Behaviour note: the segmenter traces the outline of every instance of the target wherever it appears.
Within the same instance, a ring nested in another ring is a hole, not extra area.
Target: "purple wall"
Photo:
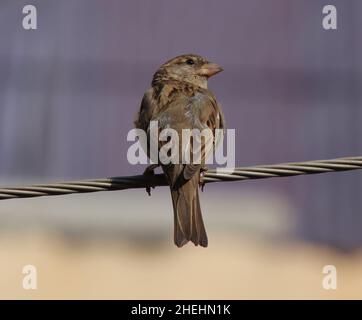
[[[126,138],[144,91],[149,85],[153,73],[162,62],[178,54],[192,52],[204,55],[223,66],[225,71],[211,80],[210,86],[222,104],[229,128],[235,128],[237,135],[237,165],[245,165],[361,155],[362,146],[361,70],[362,66],[362,1],[328,1],[338,8],[338,31],[324,31],[321,26],[323,1],[284,0],[210,1],[172,1],[148,0],[124,1],[66,0],[30,1],[38,7],[38,31],[26,31],[21,28],[22,8],[28,1],[1,0],[0,12],[0,176],[10,178],[35,177],[40,180],[99,177],[137,173],[143,169],[129,165],[126,158],[127,143]],[[298,229],[304,238],[349,248],[362,245],[362,201],[361,195],[362,173],[354,172],[325,175],[219,185],[220,193],[234,187],[243,190],[262,186],[288,194],[298,205]]]

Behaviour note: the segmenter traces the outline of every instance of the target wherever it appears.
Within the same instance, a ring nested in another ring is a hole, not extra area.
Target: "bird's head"
[[[153,78],[153,84],[169,80],[174,80],[182,82],[187,82],[200,87],[207,88],[207,80],[212,76],[222,71],[223,70],[220,66],[215,63],[209,62],[203,57],[198,55],[192,54],[186,54],[174,58],[170,60],[163,64],[155,74]]]

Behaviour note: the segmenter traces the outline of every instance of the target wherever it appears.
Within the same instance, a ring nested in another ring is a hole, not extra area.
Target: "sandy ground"
[[[209,237],[209,246],[206,250],[189,245],[179,250],[172,244],[173,220],[168,189],[162,188],[156,189],[151,197],[146,196],[144,190],[44,198],[4,201],[0,203],[0,298],[5,299],[188,299],[282,299],[333,299],[362,298],[362,252],[345,253],[325,247],[297,241],[294,233],[296,205],[282,194],[270,193],[268,189],[229,189],[221,194],[217,186],[208,186],[207,192],[201,195],[203,210]],[[25,290],[22,286],[24,276],[22,272],[24,265],[34,265],[37,270],[38,286],[37,290]],[[322,271],[325,265],[334,265],[337,269],[337,290],[325,290],[322,285],[324,275]]]
[[[251,299],[255,298],[272,299],[358,299],[362,299],[362,253],[345,254],[326,248],[279,240],[271,241],[264,238],[250,237],[229,237],[224,233],[213,234],[212,244],[208,249],[196,248],[190,245],[180,249],[175,248],[169,241],[146,244],[133,243],[130,239],[105,239],[71,240],[60,235],[39,230],[29,230],[25,232],[5,232],[0,237],[0,299],[7,299],[178,299]],[[37,267],[38,286],[37,290],[25,290],[22,286],[23,277],[22,270],[28,263]],[[337,290],[325,290],[322,286],[323,277],[322,266],[334,264],[337,269]]]

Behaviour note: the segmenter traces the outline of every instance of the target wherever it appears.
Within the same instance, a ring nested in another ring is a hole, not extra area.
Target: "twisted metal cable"
[[[167,184],[164,174],[157,174],[152,176],[148,175],[142,175],[122,177],[115,177],[103,179],[88,180],[26,186],[0,188],[0,200],[45,196],[64,195],[79,193],[86,193],[104,191],[109,191],[139,188],[147,188],[159,186],[166,186]],[[225,169],[214,170],[210,170],[205,173],[204,180],[206,183],[228,181],[238,181],[256,179],[261,179],[275,177],[281,177],[332,172],[355,170],[362,169],[362,156],[357,157],[348,157],[326,160],[320,160],[279,164],[242,167],[237,168],[232,172]]]

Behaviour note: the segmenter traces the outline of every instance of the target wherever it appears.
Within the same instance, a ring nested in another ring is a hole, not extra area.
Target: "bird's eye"
[[[194,60],[190,59],[188,59],[187,61],[186,59],[186,64],[190,65],[194,65],[195,64]]]

